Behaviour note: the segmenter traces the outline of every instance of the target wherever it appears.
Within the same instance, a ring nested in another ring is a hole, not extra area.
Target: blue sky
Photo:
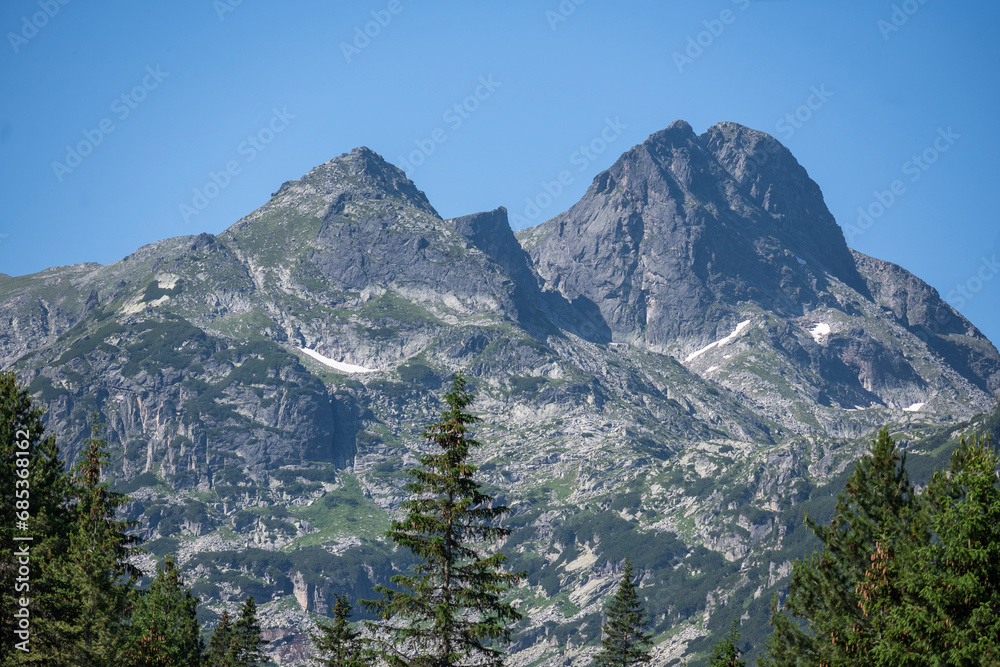
[[[7,0],[0,9],[0,83],[0,163],[5,205],[0,213],[0,271],[17,276],[61,264],[114,261],[146,243],[175,235],[220,231],[265,202],[280,184],[351,148],[365,144],[395,164],[408,163],[408,174],[446,218],[506,205],[517,227],[542,221],[568,208],[618,155],[676,119],[688,120],[698,132],[726,119],[771,133],[789,147],[820,187],[853,248],[900,264],[932,284],[995,342],[1000,344],[1000,229],[995,198],[1000,125],[1000,4],[984,1],[902,0],[730,0],[608,3],[597,0],[518,0],[452,3],[411,0],[378,0],[365,2],[186,0],[170,3]],[[541,196],[564,169],[574,177],[554,198]]]

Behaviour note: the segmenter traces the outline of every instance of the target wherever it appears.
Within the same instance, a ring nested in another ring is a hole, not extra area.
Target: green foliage
[[[411,360],[399,366],[396,370],[402,380],[407,383],[418,383],[434,389],[440,387],[441,383],[440,379],[430,366],[415,360]]]
[[[226,610],[221,616],[214,632],[208,643],[202,662],[203,667],[251,667],[267,664],[268,660],[261,648],[267,643],[262,639],[260,623],[257,617],[257,608],[252,596],[249,596],[242,605],[235,623]]]
[[[776,665],[820,664],[837,665],[857,664],[857,652],[866,648],[860,639],[872,635],[871,619],[864,614],[856,588],[863,580],[878,540],[908,534],[914,507],[914,495],[905,468],[905,454],[900,452],[884,428],[857,464],[843,491],[839,495],[832,523],[822,526],[807,518],[807,522],[822,544],[822,549],[809,558],[795,562],[785,607],[791,614],[807,621],[807,630],[793,622],[786,613],[775,609],[771,619],[774,627],[769,659]]]
[[[147,592],[134,591],[130,625],[126,633],[125,645],[120,656],[132,667],[198,667],[201,662],[202,643],[197,618],[197,600],[184,585],[173,559],[168,555]]]
[[[508,381],[510,386],[510,390],[512,394],[531,394],[535,392],[542,386],[548,382],[548,378],[536,376],[523,376],[515,375],[510,377]]]
[[[150,320],[137,325],[134,332],[140,334],[136,340],[125,348],[128,360],[122,369],[122,374],[127,377],[131,377],[143,370],[154,373],[164,368],[185,369],[194,361],[206,358],[211,352],[211,344],[206,333],[186,320],[176,316],[168,316],[162,321]]]
[[[94,423],[82,457],[74,470],[74,483],[78,500],[75,509],[76,524],[70,538],[69,559],[58,561],[60,573],[72,591],[70,595],[78,604],[78,615],[71,635],[82,664],[108,664],[116,659],[123,633],[130,595],[141,573],[130,561],[140,539],[128,531],[136,527],[136,522],[117,518],[118,510],[130,501],[126,496],[110,490],[109,485],[102,480],[102,469],[107,465],[106,442],[99,437],[101,425]]]
[[[984,436],[994,443],[1000,443],[1000,403],[999,401],[993,412],[987,417],[982,426],[982,431]]]
[[[924,491],[915,495],[909,484],[903,458],[884,429],[856,468],[839,500],[830,525],[810,525],[823,543],[823,551],[795,564],[785,608],[809,623],[805,629],[778,609],[777,596],[772,604],[773,633],[759,666],[811,665],[872,665],[889,667],[927,665],[991,665],[1000,663],[1000,576],[995,564],[1000,561],[1000,489],[997,470],[1000,459],[985,439],[962,439],[947,470],[936,471]]]
[[[65,584],[51,566],[56,559],[65,558],[74,521],[70,504],[75,499],[70,477],[65,472],[54,438],[45,436],[41,410],[34,406],[27,391],[12,372],[0,372],[0,531],[0,628],[5,646],[0,665],[23,664],[56,664],[66,655],[64,623],[75,617],[75,600],[66,596]],[[19,637],[18,616],[22,615],[20,602],[22,598],[29,600],[29,632]],[[23,557],[27,550],[29,574],[27,578],[21,576],[18,559]],[[27,640],[21,647],[31,652],[18,651],[15,645]],[[26,527],[19,527],[17,521],[25,521]],[[32,541],[14,539],[28,536]]]
[[[71,360],[83,357],[99,348],[113,350],[105,341],[109,337],[123,332],[124,330],[120,325],[113,321],[103,325],[91,334],[80,338],[73,342],[55,363],[56,366],[61,366]]]
[[[257,617],[257,607],[253,597],[249,596],[242,605],[236,622],[233,627],[233,632],[230,650],[234,660],[233,667],[251,667],[264,664],[268,661],[262,649],[267,642],[263,640],[260,623]]]
[[[627,521],[616,513],[603,511],[598,513],[588,512],[577,512],[569,516],[555,528],[553,540],[563,544],[585,543],[593,540],[596,535],[601,542],[596,548],[600,554],[599,564],[608,562],[617,563],[629,556],[630,560],[643,569],[660,569],[672,564],[687,551],[687,547],[674,534],[667,532],[656,533],[639,531],[635,522]]]
[[[482,492],[474,478],[477,468],[468,462],[470,451],[481,444],[469,437],[469,428],[478,419],[465,410],[474,399],[460,373],[443,399],[447,406],[438,422],[425,429],[425,437],[436,445],[435,453],[420,455],[421,467],[407,471],[413,480],[406,487],[412,497],[401,505],[407,515],[386,533],[395,544],[408,548],[419,560],[412,573],[392,576],[396,588],[376,587],[382,598],[361,602],[379,616],[382,622],[367,624],[378,640],[375,651],[379,661],[394,667],[482,664],[500,666],[504,663],[496,642],[509,640],[509,626],[522,616],[500,596],[522,576],[501,571],[505,558],[502,553],[484,554],[482,545],[507,536],[509,531],[496,525],[509,508],[493,504],[493,498]]]
[[[710,659],[709,667],[745,667],[746,663],[740,659],[743,652],[737,645],[740,634],[738,630],[738,622],[734,621],[731,631],[722,639],[713,646],[713,650]]]
[[[346,597],[337,594],[333,612],[334,623],[330,624],[318,623],[319,634],[310,634],[313,641],[315,651],[320,655],[314,659],[317,667],[367,667],[365,648],[358,632],[352,629],[348,621],[350,615],[351,607]]]
[[[1000,459],[985,438],[963,439],[951,459],[950,470],[937,472],[920,497],[920,510],[909,535],[898,541],[888,534],[878,541],[863,582],[858,586],[863,611],[872,623],[872,633],[864,638],[866,650],[864,654],[869,664],[882,666],[953,665],[1000,664],[1000,533],[1000,493],[997,470]]]
[[[223,612],[207,645],[202,662],[203,667],[233,667],[233,657],[230,652],[234,639],[234,630],[231,618],[227,610]]]
[[[595,658],[595,667],[627,667],[650,662],[651,634],[645,630],[647,623],[647,616],[638,598],[631,561],[627,556],[624,562],[622,578],[615,596],[608,602],[605,613],[604,635],[601,642],[602,648]]]

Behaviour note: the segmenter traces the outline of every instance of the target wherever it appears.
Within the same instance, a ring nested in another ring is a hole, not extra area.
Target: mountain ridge
[[[630,547],[651,610],[660,663],[703,648],[706,634],[748,611],[760,617],[802,544],[800,507],[826,507],[828,494],[871,432],[887,424],[907,443],[944,434],[994,407],[1000,386],[1000,353],[927,283],[902,268],[851,250],[804,169],[776,139],[732,123],[718,123],[700,136],[681,120],[631,149],[600,174],[575,206],[534,228],[513,233],[504,207],[444,220],[405,173],[362,146],[281,185],[267,202],[222,232],[159,240],[110,265],[80,264],[0,280],[0,364],[24,376],[69,459],[81,443],[93,412],[107,425],[115,483],[135,497],[130,516],[143,521],[152,554],[175,553],[213,615],[251,592],[258,598],[281,664],[294,664],[303,651],[303,629],[327,612],[334,591],[364,596],[404,564],[379,534],[405,497],[402,471],[423,448],[419,430],[438,410],[437,394],[449,374],[463,368],[476,390],[484,449],[476,460],[486,484],[510,502],[513,534],[503,547],[513,567],[530,573],[515,595],[528,613],[516,630],[511,664],[586,664],[600,635],[600,613],[624,548]]]

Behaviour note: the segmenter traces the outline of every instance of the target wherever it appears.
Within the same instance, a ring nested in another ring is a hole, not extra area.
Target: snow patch
[[[718,366],[712,366],[708,368],[706,372],[711,372],[716,370],[720,367]]]
[[[927,404],[923,402],[918,402],[911,405],[909,407],[903,408],[903,412],[918,412]]]
[[[697,351],[690,354],[686,357],[685,362],[689,362],[708,351],[714,348],[723,346],[727,344],[737,337],[751,322],[751,320],[746,320],[739,323],[731,334],[720,340],[712,343]]]
[[[816,324],[809,332],[810,334],[817,343],[820,343],[823,338],[831,333],[831,328],[829,324],[820,322]]]
[[[374,372],[378,369],[371,369],[360,366],[337,361],[327,357],[311,349],[305,348],[298,348],[299,350],[323,364],[340,371],[350,373],[361,373]]]

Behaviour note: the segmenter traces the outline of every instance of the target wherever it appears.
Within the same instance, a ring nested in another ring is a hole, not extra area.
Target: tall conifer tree
[[[315,659],[316,667],[367,667],[369,663],[365,655],[364,647],[359,633],[351,628],[349,621],[351,606],[346,597],[338,594],[333,611],[334,622],[330,624],[318,624],[319,634],[311,634],[315,650],[319,654]]]
[[[108,483],[102,480],[103,467],[107,464],[106,441],[99,437],[101,425],[96,424],[96,415],[82,458],[75,468],[73,478],[77,500],[74,510],[76,524],[70,537],[68,553],[56,564],[77,606],[77,615],[66,627],[75,657],[69,664],[90,667],[116,664],[125,636],[129,599],[141,571],[129,561],[138,549],[139,538],[129,532],[137,522],[117,518],[119,509],[130,500],[124,495],[110,490]]]
[[[198,601],[184,585],[173,559],[168,555],[147,591],[136,591],[122,659],[131,667],[200,667],[202,644],[199,625],[196,618]]]
[[[261,626],[257,614],[257,606],[252,595],[246,599],[241,607],[239,615],[233,627],[232,640],[231,644],[234,667],[253,667],[267,663],[268,659],[263,650],[263,646],[268,643],[263,639]]]
[[[208,642],[202,663],[203,667],[232,667],[233,659],[232,649],[233,641],[233,623],[228,611],[223,611],[212,635]]]
[[[863,581],[878,541],[911,534],[914,529],[914,495],[905,468],[905,453],[900,452],[886,429],[882,429],[858,463],[844,490],[839,494],[833,519],[829,525],[820,525],[807,517],[807,523],[821,541],[823,547],[809,558],[795,562],[784,609],[809,623],[805,630],[774,603],[772,607],[773,632],[768,653],[759,664],[780,666],[815,665],[855,665],[871,643],[872,627],[861,606],[857,586]]]
[[[376,587],[381,599],[361,602],[378,614],[384,623],[368,625],[383,640],[378,660],[394,667],[444,667],[474,665],[502,666],[504,660],[496,642],[509,640],[509,626],[522,616],[500,597],[524,575],[503,572],[504,555],[485,552],[484,545],[510,534],[497,523],[509,511],[506,506],[493,504],[493,498],[482,492],[474,478],[477,467],[468,462],[472,449],[481,445],[469,435],[469,427],[479,420],[467,411],[474,398],[461,374],[457,374],[444,398],[446,406],[439,421],[425,430],[425,436],[434,446],[434,452],[419,456],[421,467],[407,471],[413,480],[405,486],[412,497],[401,505],[407,516],[393,523],[388,535],[395,544],[411,549],[419,561],[412,573],[391,577],[396,588]]]
[[[77,602],[63,579],[53,568],[53,563],[66,556],[74,516],[70,506],[75,500],[69,476],[65,471],[55,439],[45,435],[41,409],[34,405],[26,388],[19,383],[14,373],[3,370],[0,374],[0,535],[0,631],[7,650],[0,652],[0,665],[27,664],[60,664],[71,657],[65,632],[67,621],[76,617]],[[24,640],[14,634],[22,597],[29,601],[29,635],[23,651],[15,647]],[[20,566],[14,552],[28,552],[28,580],[18,582]]]
[[[740,659],[743,652],[737,645],[740,634],[738,628],[738,622],[734,620],[731,631],[721,640],[714,645],[712,654],[710,660],[709,667],[745,667],[746,663]]]
[[[957,665],[1000,665],[1000,539],[1000,489],[997,468],[1000,459],[984,438],[963,439],[953,454],[949,471],[937,471],[920,497],[919,522],[932,539],[879,540],[864,580],[858,587],[862,610],[875,631],[865,656],[867,664],[889,667],[915,667],[928,664]]]
[[[651,634],[645,630],[647,622],[646,614],[638,597],[630,558],[626,557],[621,581],[614,597],[608,602],[605,612],[605,620],[601,651],[596,655],[595,662],[596,667],[629,667],[650,662]]]

